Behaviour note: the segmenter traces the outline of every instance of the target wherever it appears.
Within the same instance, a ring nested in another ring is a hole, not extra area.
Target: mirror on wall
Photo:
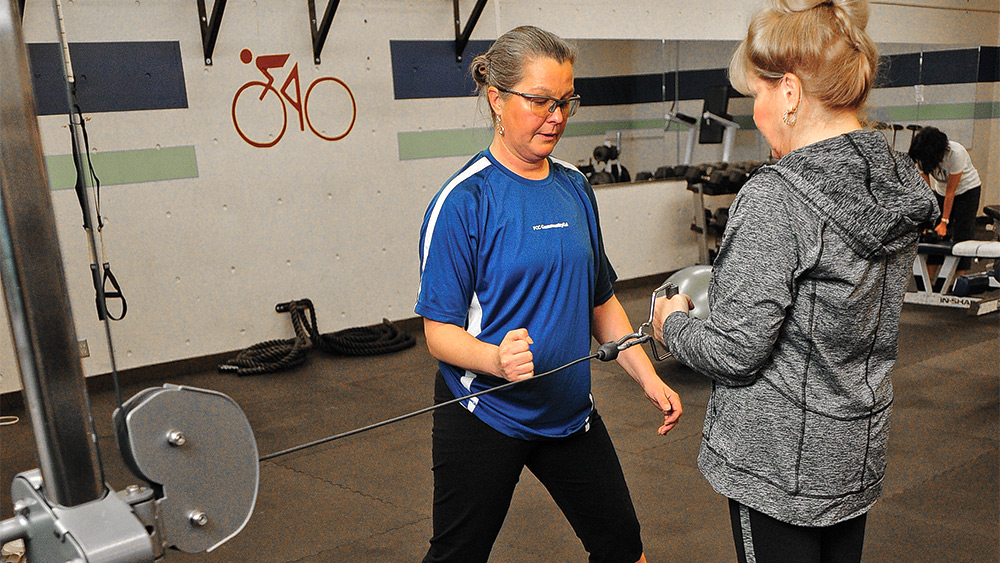
[[[732,162],[767,160],[770,150],[752,122],[753,101],[728,87],[726,68],[737,41],[705,40],[585,40],[574,41],[581,53],[575,66],[577,91],[583,96],[583,107],[568,127],[556,156],[597,172],[608,171],[613,164],[628,170],[631,180],[647,178],[660,167],[691,163],[710,163],[725,159]],[[981,48],[970,45],[891,44],[878,45],[881,58],[879,78],[870,97],[866,117],[883,132],[888,142],[905,153],[916,125],[934,125],[974,151],[978,130],[989,125],[981,114],[986,90],[979,85]],[[708,108],[723,112],[736,124],[731,149],[726,155],[721,124],[706,128],[700,121],[708,103]],[[692,125],[676,117],[699,120],[692,144]],[[618,157],[611,162],[597,160],[611,153]]]

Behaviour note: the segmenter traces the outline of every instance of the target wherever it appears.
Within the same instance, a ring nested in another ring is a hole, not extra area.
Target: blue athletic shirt
[[[479,340],[498,345],[511,329],[526,328],[534,343],[530,346],[536,375],[590,354],[592,310],[612,297],[616,275],[605,254],[599,226],[595,196],[587,180],[574,166],[549,158],[549,176],[542,180],[528,180],[503,167],[487,149],[475,156],[447,182],[429,204],[420,233],[420,287],[415,312],[426,319],[458,325]],[[566,436],[588,425],[592,406],[589,362],[583,362],[551,375],[461,402],[469,411],[504,435],[524,439]],[[506,383],[501,377],[475,373],[439,361],[444,380],[456,397]]]

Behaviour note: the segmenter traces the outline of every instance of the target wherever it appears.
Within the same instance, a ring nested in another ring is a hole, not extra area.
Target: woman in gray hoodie
[[[698,463],[715,490],[729,498],[737,554],[741,562],[855,562],[861,559],[866,514],[881,493],[892,395],[890,372],[895,362],[902,297],[915,255],[919,226],[936,220],[939,214],[933,195],[907,155],[893,152],[879,133],[862,129],[859,116],[876,74],[877,52],[866,31],[869,4],[864,0],[773,0],[771,7],[756,14],[728,69],[733,86],[754,98],[754,120],[778,161],[762,168],[744,185],[733,203],[709,286],[710,317],[689,319],[686,295],[657,301],[654,325],[660,339],[677,359],[713,380]]]

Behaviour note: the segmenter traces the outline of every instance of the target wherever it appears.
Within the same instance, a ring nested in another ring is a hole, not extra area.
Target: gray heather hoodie
[[[710,317],[703,321],[674,312],[664,323],[664,337],[674,357],[713,380],[713,391],[706,415],[698,466],[717,492],[780,520],[797,525],[826,526],[866,513],[881,493],[892,390],[889,374],[897,357],[898,326],[903,295],[915,255],[919,225],[938,220],[936,200],[907,155],[892,152],[879,132],[857,131],[798,149],[752,176],[733,202],[709,288]]]

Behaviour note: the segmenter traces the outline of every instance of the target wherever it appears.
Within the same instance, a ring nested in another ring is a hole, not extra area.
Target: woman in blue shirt
[[[468,162],[430,202],[421,231],[421,285],[415,311],[423,317],[427,346],[440,365],[434,396],[437,403],[545,372],[589,354],[592,337],[603,343],[632,332],[631,325],[612,288],[616,276],[604,252],[593,190],[578,169],[549,157],[581,99],[574,92],[574,48],[555,35],[527,25],[504,34],[470,66],[481,95],[488,100],[496,131],[491,145]],[[594,561],[626,563],[644,561],[639,526],[617,456],[591,395],[589,363],[580,363],[546,377],[439,409],[434,414],[433,451],[435,484],[434,532],[425,561],[485,562],[504,519],[522,469],[527,466],[553,496]],[[620,353],[618,360],[664,417],[658,433],[667,434],[682,413],[679,398],[656,374],[646,354],[637,346]]]

